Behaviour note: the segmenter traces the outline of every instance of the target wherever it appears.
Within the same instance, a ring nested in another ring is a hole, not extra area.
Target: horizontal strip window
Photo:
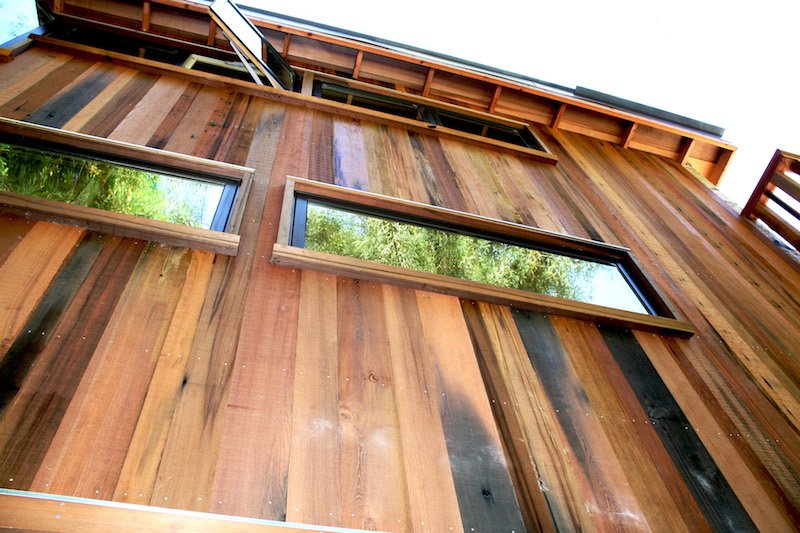
[[[366,279],[395,282],[420,288],[611,323],[685,336],[692,333],[691,325],[676,319],[664,300],[634,262],[627,249],[425,205],[298,179],[289,179],[278,242],[273,253],[273,262],[290,266],[308,267]]]
[[[547,151],[527,127],[516,128],[496,122],[456,112],[385,95],[373,93],[350,87],[317,81],[314,88],[313,94],[324,99],[331,100],[406,118],[423,121],[435,126],[441,126],[455,130],[540,151]]]
[[[212,249],[225,253],[235,253],[239,223],[251,173],[248,169],[137,146],[0,118],[0,204],[22,207],[31,196],[29,210],[56,213],[69,219],[71,212],[78,220],[82,217],[106,219],[104,231],[117,220],[122,220],[124,229],[139,226],[132,236],[159,241],[159,233],[167,226],[169,235],[173,237],[184,232],[186,238],[173,243]],[[204,245],[219,239],[222,249]]]

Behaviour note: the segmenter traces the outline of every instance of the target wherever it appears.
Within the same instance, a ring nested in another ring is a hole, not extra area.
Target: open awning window
[[[238,55],[256,83],[263,84],[258,74],[252,70],[251,64],[255,66],[267,79],[272,86],[291,91],[295,85],[297,76],[294,71],[267,40],[234,3],[229,0],[216,0],[208,7],[211,17],[227,36],[234,50]]]

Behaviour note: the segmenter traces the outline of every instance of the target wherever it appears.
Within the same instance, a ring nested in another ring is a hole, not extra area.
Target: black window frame
[[[651,279],[639,265],[628,248],[460,212],[453,210],[290,176],[287,180],[278,236],[271,259],[272,263],[299,268],[310,268],[363,279],[393,283],[450,294],[464,298],[493,302],[604,323],[690,338],[694,333],[694,326],[679,317]],[[625,310],[574,300],[393,266],[304,248],[308,200],[315,203],[377,217],[445,230],[557,254],[615,266],[649,314]]]

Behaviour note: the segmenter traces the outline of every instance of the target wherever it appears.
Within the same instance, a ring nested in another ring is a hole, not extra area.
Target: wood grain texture
[[[677,162],[544,125],[535,129],[559,161],[552,166],[448,135],[428,134],[402,124],[314,105],[310,96],[281,95],[211,76],[185,76],[177,69],[148,70],[143,63],[87,60],[36,46],[0,69],[0,114],[52,121],[64,128],[256,168],[244,215],[238,256],[223,257],[110,236],[86,238],[81,230],[0,215],[0,324],[5,328],[3,350],[17,343],[18,363],[1,362],[16,377],[0,420],[0,475],[4,486],[278,520],[295,517],[345,527],[391,530],[489,530],[499,522],[534,531],[648,529],[667,531],[725,529],[728,519],[766,531],[794,530],[800,522],[800,277],[797,266],[723,204]],[[593,321],[527,315],[496,305],[369,282],[270,265],[286,175],[295,175],[628,247],[671,304],[698,332],[690,341],[638,331],[609,343]],[[556,109],[549,100],[503,88],[496,109],[549,124]],[[629,125],[566,110],[561,126],[624,143]],[[453,91],[465,102],[489,105],[496,84],[458,86],[454,77],[435,72],[433,92]],[[675,131],[663,136],[639,125],[630,144],[672,156],[688,145]],[[726,150],[695,142],[688,161],[718,161]],[[388,76],[393,68],[365,53],[360,74]],[[120,516],[92,507],[80,514],[99,523]],[[418,65],[407,82],[421,90],[429,65]],[[352,67],[354,56],[328,49],[319,53]],[[27,323],[44,335],[44,344],[25,336]],[[301,40],[291,46],[293,58],[309,47]],[[73,246],[95,242],[97,255]],[[24,505],[26,518],[45,507]]]
[[[55,328],[46,339],[46,343],[36,358],[36,363],[22,383],[13,401],[3,414],[0,426],[0,442],[2,446],[2,479],[9,480],[6,487],[24,489],[29,488],[48,449],[103,334],[131,274],[138,262],[145,244],[115,237],[105,238],[105,245]]]
[[[417,292],[417,299],[423,331],[428,344],[439,393],[437,400],[464,529],[486,530],[523,531],[525,527],[490,404],[490,399],[485,393],[481,374],[458,299],[433,293]]]
[[[130,440],[165,336],[180,293],[181,281],[185,276],[191,254],[184,250],[150,246],[143,254],[125,289],[102,336],[49,449],[31,486],[34,491],[108,499],[112,496],[125,458],[125,451]],[[97,457],[103,457],[103,469],[93,468]]]
[[[463,528],[458,505],[458,500],[450,467],[438,405],[439,390],[428,347],[424,337],[415,291],[388,286],[384,286],[384,295],[389,351],[391,355],[398,418],[400,430],[411,525],[416,528],[427,528],[438,531],[448,531],[451,526],[458,531]]]
[[[47,289],[52,280],[83,234],[82,230],[44,222],[36,222],[20,242],[11,252],[0,267],[0,336],[0,356],[4,355]]]

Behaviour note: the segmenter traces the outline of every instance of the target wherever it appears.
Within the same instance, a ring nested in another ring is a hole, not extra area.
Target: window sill
[[[591,252],[598,256],[612,257],[626,261],[634,261],[625,248],[545,231],[427,205],[344,188],[298,178],[289,177],[287,181],[277,242],[274,246],[271,263],[288,267],[307,268],[372,281],[393,283],[421,290],[435,291],[468,299],[473,299],[566,316],[600,323],[627,327],[686,338],[694,334],[693,325],[674,316],[651,283],[648,288],[658,301],[662,316],[642,314],[608,307],[434,274],[296,247],[289,244],[295,198],[297,193],[313,197],[340,201],[450,224],[458,224],[465,228],[529,240],[544,245],[555,245],[576,251]],[[646,279],[643,273],[638,272],[637,278]]]

